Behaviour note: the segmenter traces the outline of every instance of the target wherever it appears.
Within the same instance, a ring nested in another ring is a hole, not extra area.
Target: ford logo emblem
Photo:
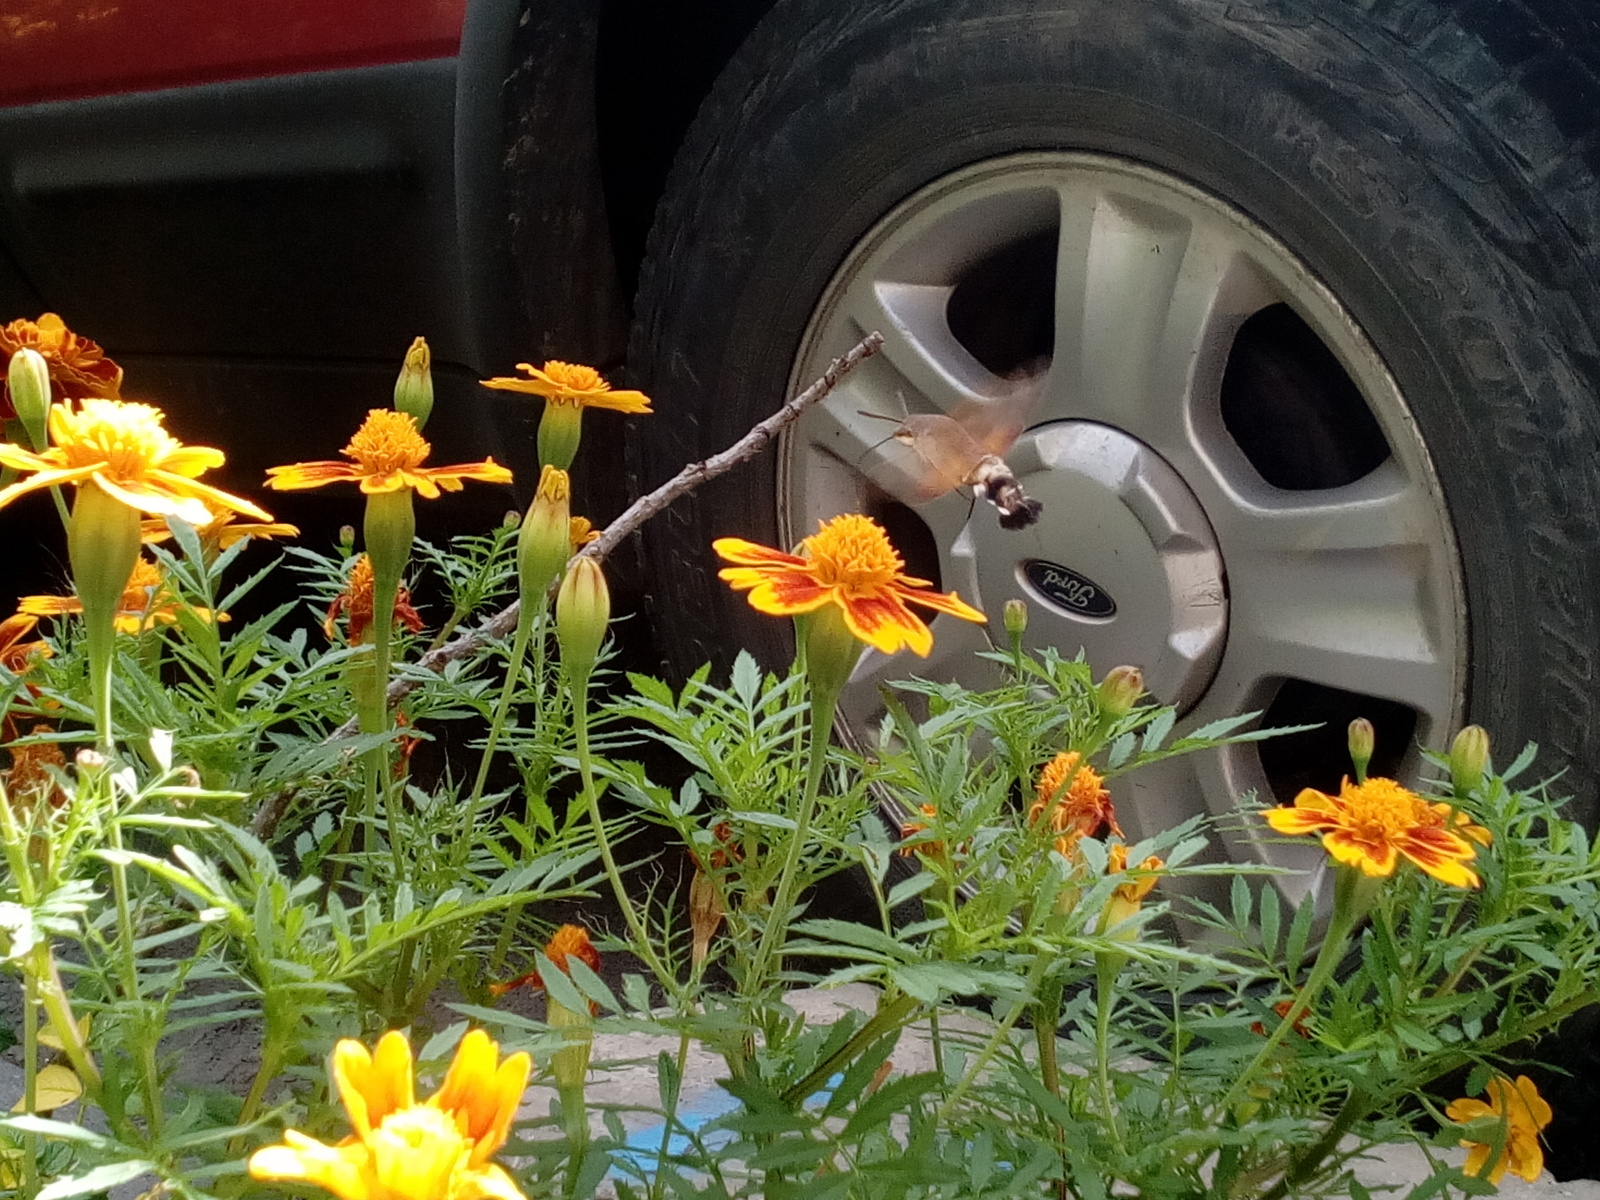
[[[1027,581],[1040,596],[1053,605],[1075,615],[1102,619],[1114,616],[1118,608],[1109,593],[1085,576],[1067,567],[1046,560],[1030,559],[1022,561],[1020,569]]]

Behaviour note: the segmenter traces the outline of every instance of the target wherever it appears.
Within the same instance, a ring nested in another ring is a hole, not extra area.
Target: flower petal
[[[184,446],[161,458],[153,469],[191,479],[207,470],[222,466],[226,460],[225,454],[219,449],[202,446]]]
[[[55,470],[43,470],[32,476],[0,490],[0,507],[4,507],[19,496],[37,490],[66,483],[77,483],[93,475],[101,464],[95,464],[86,467]]]
[[[733,537],[716,538],[712,544],[713,550],[726,561],[736,565],[756,567],[765,566],[779,566],[803,569],[810,569],[812,565],[807,559],[742,539]]]
[[[169,476],[163,469],[149,472],[150,477],[167,484],[176,493],[195,497],[221,510],[229,510],[270,522],[271,516],[252,502],[205,483],[181,475]]]
[[[335,1047],[332,1066],[336,1086],[358,1136],[365,1140],[387,1115],[414,1104],[413,1061],[409,1043],[401,1033],[391,1030],[381,1038],[374,1053],[369,1053],[364,1045],[353,1039],[342,1039]]]
[[[199,499],[152,487],[129,486],[130,481],[114,481],[103,471],[92,476],[93,482],[114,499],[135,510],[161,516],[176,516],[196,526],[207,524],[214,515]]]
[[[464,1182],[466,1190],[462,1196],[462,1200],[528,1200],[504,1169],[496,1165],[491,1165],[471,1173]]]
[[[583,407],[600,408],[630,414],[651,414],[650,399],[642,392],[626,390],[608,390],[603,392],[587,393],[578,397]]]
[[[894,654],[904,645],[920,657],[926,657],[933,646],[932,632],[924,622],[907,608],[896,593],[886,590],[875,596],[840,600],[847,626],[857,638],[885,654]]]
[[[1362,840],[1349,830],[1337,827],[1323,836],[1322,843],[1324,847],[1335,860],[1346,865],[1358,867],[1368,876],[1381,877],[1392,875],[1398,862],[1398,855],[1394,845],[1387,842],[1376,844]]]
[[[347,1147],[332,1147],[292,1130],[284,1133],[285,1143],[261,1148],[251,1156],[248,1166],[251,1177],[261,1180],[301,1180],[325,1189],[344,1200],[378,1200],[371,1195],[362,1170],[368,1152],[360,1143]]]
[[[895,590],[901,599],[935,611],[967,620],[981,623],[987,620],[985,615],[962,600],[956,592],[944,593],[895,585]],[[902,576],[901,585],[906,580]]]
[[[316,461],[268,468],[266,486],[278,490],[307,489],[338,481],[349,481],[363,478],[360,470],[355,464],[333,461]]]

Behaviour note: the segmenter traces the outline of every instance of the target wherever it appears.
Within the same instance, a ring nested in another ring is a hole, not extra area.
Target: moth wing
[[[989,397],[964,401],[949,414],[985,452],[1003,458],[1020,434],[1031,425],[1039,409],[1043,394],[1045,374],[1041,372],[1003,381],[1003,387]]]

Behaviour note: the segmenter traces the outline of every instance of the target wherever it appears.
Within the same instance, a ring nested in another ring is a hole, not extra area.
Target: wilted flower
[[[1505,1126],[1504,1145],[1488,1175],[1489,1182],[1497,1186],[1508,1170],[1529,1182],[1537,1181],[1543,1169],[1543,1155],[1538,1133],[1554,1118],[1552,1110],[1530,1078],[1522,1075],[1514,1083],[1503,1077],[1490,1078],[1486,1088],[1489,1102],[1466,1098],[1455,1100],[1446,1107],[1445,1113],[1451,1120],[1464,1123],[1485,1117],[1499,1118]],[[1462,1170],[1469,1175],[1481,1175],[1493,1151],[1492,1145],[1462,1139],[1460,1144],[1470,1150]]]
[[[908,602],[969,621],[984,622],[984,615],[952,593],[932,592],[930,582],[903,574],[904,562],[879,523],[863,515],[844,515],[819,523],[819,531],[801,541],[801,555],[790,554],[733,537],[714,540],[713,549],[733,566],[721,569],[718,576],[738,591],[747,591],[750,606],[768,615],[793,616],[811,613],[831,604],[838,609],[853,637],[888,655],[904,647],[925,658],[934,644],[928,625],[907,607]]]
[[[349,1038],[337,1043],[331,1071],[354,1132],[335,1147],[288,1129],[283,1143],[256,1150],[248,1164],[253,1179],[304,1182],[326,1189],[343,1200],[525,1200],[505,1169],[488,1161],[503,1146],[532,1068],[529,1056],[521,1051],[499,1062],[498,1045],[479,1029],[465,1035],[442,1085],[434,1095],[420,1104],[415,1101],[412,1052],[402,1033],[386,1033],[373,1053]]]
[[[1346,779],[1337,798],[1309,788],[1300,791],[1293,807],[1268,808],[1262,815],[1276,832],[1290,835],[1321,834],[1324,847],[1336,862],[1358,869],[1369,878],[1392,875],[1401,855],[1438,880],[1454,886],[1477,887],[1480,880],[1466,864],[1475,858],[1474,846],[1461,835],[1471,823],[1444,803],[1429,803],[1392,780],[1375,776],[1357,785]],[[1454,824],[1461,834],[1448,827]]]
[[[9,745],[12,766],[5,774],[6,791],[11,802],[47,799],[52,807],[60,807],[66,799],[56,772],[65,772],[66,760],[60,744],[50,740]],[[42,723],[33,725],[27,736],[34,737],[54,732],[54,726]]]
[[[339,615],[347,616],[346,639],[349,645],[358,645],[363,642],[374,618],[375,575],[369,555],[360,555],[353,565],[345,587],[333,600],[326,613],[323,628],[330,641],[335,638]],[[408,590],[401,586],[397,591],[392,618],[414,633],[421,632],[425,627],[422,617],[411,604]]]

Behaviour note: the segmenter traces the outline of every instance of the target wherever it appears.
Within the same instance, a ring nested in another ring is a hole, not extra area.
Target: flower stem
[[[584,801],[587,807],[604,867],[615,897],[633,938],[635,951],[651,969],[664,989],[675,997],[680,991],[676,977],[661,959],[628,893],[615,859],[599,805],[599,795],[594,783],[591,751],[589,741],[587,696],[589,679],[586,673],[571,680],[574,734]]]
[[[1109,1063],[1110,1020],[1115,1003],[1115,983],[1122,964],[1121,956],[1109,953],[1096,954],[1097,979],[1095,1040],[1096,1044],[1096,1075],[1101,1109],[1114,1146],[1120,1154],[1126,1154],[1126,1148],[1122,1138],[1114,1089],[1111,1083]]]
[[[750,992],[756,993],[765,985],[769,961],[781,945],[788,926],[795,878],[809,833],[826,764],[837,704],[837,689],[814,688],[812,692],[810,754],[805,784],[794,828],[787,846],[775,897],[760,939],[747,983]]]
[[[542,619],[542,613],[537,616],[525,605],[519,612],[519,617],[501,691],[488,732],[473,787],[464,809],[456,858],[460,860],[470,839],[496,747],[510,708],[535,620]]]

